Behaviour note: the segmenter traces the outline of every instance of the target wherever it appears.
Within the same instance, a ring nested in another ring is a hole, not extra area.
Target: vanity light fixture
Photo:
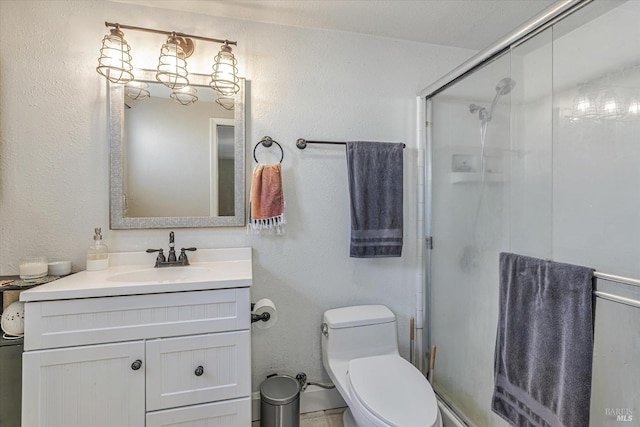
[[[174,89],[172,93],[170,94],[170,98],[176,101],[182,105],[189,105],[197,101],[199,99],[196,95],[197,92],[196,89],[190,86],[186,86],[178,89]]]
[[[214,60],[213,71],[211,75],[212,79],[210,85],[213,89],[221,95],[227,97],[235,95],[239,90],[239,83],[237,63],[231,48],[226,40]]]
[[[99,64],[96,69],[98,73],[102,75],[113,83],[124,84],[133,80],[132,66],[131,63],[130,47],[124,38],[119,25],[115,24],[114,28],[111,29],[109,34],[105,35],[102,41],[102,46],[100,50]]]
[[[574,98],[573,103],[572,114],[572,118],[576,119],[589,118],[593,118],[597,117],[597,109],[595,99],[593,92],[589,87],[582,85],[579,90],[578,95]]]
[[[601,118],[610,120],[622,118],[623,116],[623,110],[621,101],[615,92],[613,88],[607,88],[600,99],[599,106],[599,112]]]
[[[640,92],[636,94],[632,94],[629,99],[627,110],[627,118],[636,119],[640,117]]]
[[[184,105],[189,105],[198,99],[193,88],[189,88],[187,65],[186,59],[190,57],[195,48],[193,39],[222,44],[220,51],[215,57],[213,67],[212,79],[210,85],[219,95],[217,103],[229,110],[233,109],[234,101],[233,97],[240,90],[237,63],[230,45],[237,46],[237,42],[233,41],[210,38],[187,34],[105,22],[105,27],[111,27],[110,34],[105,36],[97,70],[102,75],[114,83],[125,84],[133,80],[130,51],[130,47],[123,37],[122,29],[140,31],[161,34],[169,36],[161,49],[157,70],[156,79],[163,84],[173,90],[171,97]],[[127,88],[129,97],[135,96],[137,89],[135,85]],[[143,99],[147,96],[132,99]],[[180,91],[184,88],[188,90]]]
[[[187,56],[182,46],[187,42],[181,43],[174,32],[168,38],[165,44],[162,46],[157,70],[156,79],[170,89],[180,89],[189,86],[186,58]],[[191,39],[180,38],[180,39],[189,41],[193,47]]]
[[[566,116],[572,123],[585,119],[596,122],[612,121],[633,121],[640,120],[640,92],[634,82],[636,77],[640,71],[640,62],[597,77],[588,82],[580,83],[578,87],[578,93],[573,99],[571,114]]]
[[[136,100],[142,100],[150,97],[149,85],[145,82],[131,81],[125,85],[125,95],[131,99]]]

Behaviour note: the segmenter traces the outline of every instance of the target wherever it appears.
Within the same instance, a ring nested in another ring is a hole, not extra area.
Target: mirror
[[[148,83],[150,96],[145,99],[133,99],[125,94],[127,88],[123,85],[109,83],[110,181],[110,229],[245,226],[245,80],[240,78],[240,90],[235,97],[233,110],[227,110],[215,102],[218,95],[208,86],[210,75],[189,74],[190,86],[196,89],[197,101],[185,106],[170,97],[171,90],[155,80],[155,70],[135,70],[135,81]]]

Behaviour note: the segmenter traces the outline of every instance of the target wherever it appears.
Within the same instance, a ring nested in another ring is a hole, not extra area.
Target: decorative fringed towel
[[[355,141],[346,143],[347,159],[351,205],[351,233],[350,256],[356,258],[401,257],[403,241],[403,144]]]
[[[253,172],[250,195],[250,214],[248,228],[249,233],[262,235],[275,234],[279,235],[284,233],[285,218],[284,211],[284,201],[281,176],[281,163],[265,165],[258,162]]]
[[[495,386],[491,409],[512,425],[520,427],[584,427],[589,425],[593,343],[592,293],[593,269],[508,253],[500,253],[500,302],[495,354]]]

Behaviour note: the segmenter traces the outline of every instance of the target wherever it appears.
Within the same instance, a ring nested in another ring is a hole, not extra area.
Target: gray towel
[[[593,322],[592,311],[593,269],[506,253],[500,253],[500,307],[495,352],[495,387],[492,402],[492,410],[514,426],[545,426],[584,427],[589,425],[593,342]]]
[[[403,237],[403,144],[354,141],[346,144],[350,196],[351,200],[351,233],[350,256],[356,258],[401,257]]]

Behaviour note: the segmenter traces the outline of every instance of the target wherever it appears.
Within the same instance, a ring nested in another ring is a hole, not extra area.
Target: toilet
[[[396,317],[385,305],[360,305],[329,310],[324,313],[322,328],[322,357],[324,368],[348,406],[343,417],[344,427],[443,427],[434,391],[429,383],[419,370],[399,355],[398,349]]]

